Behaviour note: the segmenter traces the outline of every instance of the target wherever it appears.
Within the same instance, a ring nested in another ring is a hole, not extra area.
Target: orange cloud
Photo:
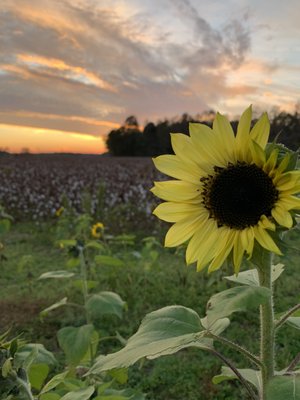
[[[2,123],[7,125],[28,127],[36,129],[45,129],[51,131],[56,131],[65,132],[65,135],[76,132],[84,136],[86,135],[92,137],[104,137],[108,131],[119,127],[120,124],[107,120],[99,120],[95,118],[72,115],[49,114],[45,113],[24,111],[11,111],[1,112],[0,110],[0,119]]]
[[[85,123],[91,125],[98,126],[102,126],[110,128],[117,128],[121,125],[120,124],[110,121],[102,120],[98,120],[93,118],[76,116],[73,115],[69,116],[62,115],[56,114],[46,114],[35,112],[29,112],[19,111],[13,113],[15,116],[31,118],[39,118],[52,120],[55,119],[69,121],[76,121]],[[0,112],[0,116],[1,114],[3,115],[8,113]]]
[[[31,69],[39,69],[45,67],[53,70],[58,71],[65,73],[66,77],[86,84],[90,84],[98,87],[105,90],[116,92],[116,88],[109,83],[105,81],[95,74],[86,70],[85,68],[74,66],[68,64],[62,60],[54,58],[46,58],[46,57],[29,54],[17,54],[17,60],[23,63]]]
[[[11,10],[17,15],[24,20],[30,21],[42,27],[48,27],[60,32],[66,31],[75,32],[83,32],[85,27],[80,24],[63,14],[63,4],[58,7],[56,6],[60,4],[55,2],[54,6],[51,7],[51,2],[46,3],[44,2],[39,4],[35,1],[34,4],[30,4],[30,2],[16,0],[13,4],[8,4],[7,7]]]

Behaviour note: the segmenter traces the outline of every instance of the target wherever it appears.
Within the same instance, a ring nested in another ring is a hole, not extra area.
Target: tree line
[[[157,123],[147,122],[142,130],[135,116],[129,116],[121,127],[113,130],[109,132],[106,143],[110,155],[117,156],[157,156],[163,154],[172,154],[173,152],[171,145],[170,133],[179,133],[188,134],[189,130],[188,126],[190,122],[201,122],[211,127],[215,116],[215,111],[209,111],[195,117],[193,117],[186,113],[179,118],[174,118],[170,120],[166,119]],[[281,112],[275,113],[271,119],[271,128],[270,141],[278,137],[277,141],[284,144],[291,149],[296,150],[300,147],[300,113],[297,111],[293,113]],[[231,121],[234,131],[236,132],[238,120]]]

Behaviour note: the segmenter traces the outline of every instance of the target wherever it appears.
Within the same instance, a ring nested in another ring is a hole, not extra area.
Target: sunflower
[[[104,227],[103,223],[99,222],[95,224],[94,224],[91,229],[91,233],[94,238],[99,238],[101,237],[103,233]]]
[[[226,117],[217,113],[212,129],[201,123],[190,123],[189,128],[190,136],[182,134],[171,134],[171,141],[175,155],[163,155],[155,158],[154,163],[157,169],[175,179],[161,182],[155,182],[151,191],[165,202],[157,206],[153,213],[161,219],[175,224],[166,232],[165,247],[174,247],[188,241],[186,252],[186,264],[197,262],[197,271],[207,266],[209,272],[219,269],[228,256],[232,253],[235,272],[239,271],[243,257],[246,253],[250,259],[256,244],[269,251],[282,255],[273,234],[281,227],[289,229],[293,226],[292,209],[300,209],[300,199],[295,196],[300,190],[300,171],[290,169],[292,153],[287,150],[283,155],[279,145],[267,145],[270,128],[268,116],[265,112],[250,131],[252,112],[251,106],[242,113],[235,136],[231,125]]]
[[[55,212],[55,216],[57,217],[60,217],[64,211],[64,207],[62,207],[58,208]]]

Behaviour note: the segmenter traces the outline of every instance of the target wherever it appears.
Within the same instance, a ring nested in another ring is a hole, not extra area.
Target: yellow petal
[[[232,249],[234,243],[235,231],[233,230],[228,230],[222,242],[219,243],[218,246],[221,250],[220,251],[213,260],[209,266],[208,271],[209,273],[214,271],[220,268],[228,256]]]
[[[251,131],[250,134],[251,139],[255,141],[262,149],[265,149],[266,145],[268,141],[270,130],[270,124],[267,113],[264,113],[254,126]]]
[[[198,272],[205,268],[210,261],[217,255],[219,249],[226,245],[228,236],[229,230],[228,228],[219,228],[215,227],[215,231],[211,234],[210,240],[205,243],[205,250],[198,254],[197,265],[197,270]]]
[[[250,139],[249,145],[252,157],[255,164],[261,167],[265,164],[266,160],[265,152],[264,151],[255,141],[251,140]]]
[[[154,182],[155,186],[151,190],[156,196],[166,201],[182,202],[186,202],[199,203],[200,201],[200,190],[199,186],[188,182],[173,180],[169,180],[171,181]]]
[[[185,203],[165,202],[158,205],[152,213],[159,218],[167,222],[177,222],[191,215],[197,216],[208,211],[201,206],[203,205]]]
[[[299,171],[289,171],[273,179],[273,181],[277,188],[281,191],[286,190],[290,190],[297,186],[299,182]]]
[[[287,153],[282,160],[276,170],[276,173],[280,174],[285,171],[288,166],[288,165],[290,161],[290,155],[291,154]]]
[[[171,135],[171,139],[172,147],[176,155],[183,161],[188,165],[198,165],[201,158],[201,153],[200,155],[192,144],[191,139],[188,135],[186,135],[178,133],[172,133]]]
[[[235,146],[235,139],[233,130],[231,125],[227,118],[219,113],[217,113],[215,119],[213,123],[213,130],[218,137],[223,148],[223,152],[225,152],[227,159],[233,163],[236,161]]]
[[[212,246],[216,241],[218,233],[218,229],[215,221],[211,219],[209,221],[207,214],[207,219],[202,221],[203,222],[198,228],[194,235],[191,239],[187,247],[186,256],[186,260],[187,264],[191,264],[197,260],[205,257],[210,251]]]
[[[202,222],[203,218],[202,216],[198,217],[190,216],[183,220],[176,223],[169,229],[166,235],[165,240],[165,247],[174,247],[179,245],[187,241],[194,234],[198,227],[201,222]]]
[[[163,173],[177,179],[189,182],[196,184],[200,182],[200,179],[205,173],[196,165],[192,168],[175,155],[163,155],[153,159],[156,168]]]
[[[245,248],[243,245],[243,244],[240,231],[237,231],[235,234],[234,244],[233,249],[233,260],[235,273],[238,274],[245,250]]]
[[[253,251],[254,247],[254,231],[253,227],[250,227],[246,230],[245,230],[247,238],[247,244],[246,251],[248,255],[248,259],[250,259],[252,256]]]
[[[275,169],[277,161],[279,150],[277,149],[273,149],[267,161],[263,167],[263,170],[267,173],[268,173]]]
[[[199,162],[201,167],[207,169],[207,165],[211,171],[214,166],[218,166],[222,167],[227,166],[228,162],[222,151],[219,150],[218,146],[223,142],[219,143],[218,139],[211,128],[203,124],[197,123],[190,123],[189,128],[191,139],[193,145],[199,154]]]
[[[289,212],[285,210],[278,205],[276,207],[272,209],[272,215],[278,224],[287,228],[291,228],[293,225],[293,220]]]
[[[259,225],[261,225],[263,228],[268,229],[274,231],[276,230],[276,227],[274,223],[269,220],[269,218],[268,218],[264,215],[260,218]]]
[[[287,196],[289,197],[285,197],[279,200],[279,204],[283,206],[287,211],[293,209],[300,209],[300,198],[293,196]]]
[[[283,255],[282,254],[278,247],[275,243],[274,241],[267,232],[266,230],[259,225],[258,225],[253,228],[254,232],[255,238],[262,247],[266,249],[279,255]]]
[[[250,161],[249,156],[249,141],[250,139],[249,134],[251,122],[252,114],[252,106],[250,105],[243,113],[240,119],[238,126],[236,138],[237,150],[237,156],[239,161],[244,161],[248,162]]]
[[[287,190],[281,190],[281,192],[280,196],[286,197],[287,196],[292,194],[296,194],[300,192],[300,183],[295,184],[292,188],[291,188]]]

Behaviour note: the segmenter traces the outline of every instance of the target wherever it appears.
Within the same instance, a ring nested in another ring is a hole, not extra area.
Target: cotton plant
[[[165,237],[165,247],[175,247],[186,243],[186,264],[196,264],[198,272],[207,269],[209,273],[220,269],[226,260],[232,260],[233,275],[226,278],[231,282],[238,285],[212,296],[207,303],[206,315],[201,318],[194,310],[181,306],[168,306],[146,315],[138,330],[129,340],[122,350],[98,359],[88,373],[94,375],[106,370],[130,366],[143,357],[151,359],[176,352],[186,347],[196,347],[218,357],[224,365],[220,374],[212,379],[216,384],[227,379],[239,379],[250,399],[263,400],[300,400],[300,384],[299,355],[280,371],[276,369],[275,339],[276,333],[287,321],[299,329],[300,319],[297,315],[298,304],[275,319],[273,303],[273,284],[281,275],[284,269],[283,264],[273,264],[273,255],[283,255],[284,234],[296,225],[297,212],[300,208],[300,200],[297,196],[300,190],[300,172],[297,168],[297,154],[276,143],[269,143],[270,123],[265,112],[251,129],[252,110],[251,106],[242,113],[235,135],[230,123],[226,117],[217,112],[212,128],[200,123],[189,123],[189,135],[172,134],[171,139],[174,155],[163,155],[154,159],[155,168],[174,179],[155,183],[152,192],[164,202],[155,207],[154,214],[159,218],[172,224]],[[260,354],[253,354],[244,346],[226,338],[223,333],[230,324],[230,319],[235,312],[259,310],[260,329],[257,333],[257,338],[260,342]],[[249,362],[249,368],[240,369],[213,345],[216,341],[228,347]],[[246,257],[252,265],[251,270],[243,270],[243,263]]]

